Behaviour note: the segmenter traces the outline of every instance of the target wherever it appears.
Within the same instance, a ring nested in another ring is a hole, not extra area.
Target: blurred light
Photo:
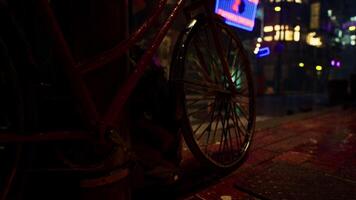
[[[264,47],[260,49],[259,50],[257,56],[260,57],[264,57],[269,55],[270,54],[270,50],[269,47]]]
[[[275,31],[281,30],[280,29],[281,26],[279,25],[275,25],[274,28]]]
[[[252,31],[254,27],[255,23],[255,19],[257,11],[258,1],[260,0],[250,0],[244,5],[245,11],[242,13],[234,11],[234,9],[235,5],[239,6],[241,2],[239,1],[235,1],[229,0],[231,1],[221,0],[216,0],[215,3],[215,13],[221,16],[225,19],[225,23],[229,25],[249,31]],[[235,2],[232,7],[234,8],[231,8],[230,2],[231,3],[232,3]]]
[[[336,61],[336,65],[337,67],[341,67],[341,62],[339,60],[337,63]]]
[[[350,35],[351,40],[355,40],[356,39],[356,35],[352,35],[351,37]]]
[[[289,30],[286,30],[285,33],[285,40],[288,41],[292,41],[294,38],[293,31]]]
[[[317,72],[318,71],[322,71],[323,70],[322,66],[318,65],[316,67]]]
[[[281,11],[281,7],[280,6],[276,6],[275,8],[274,6],[274,10],[277,12],[280,12]]]
[[[302,2],[302,0],[295,0],[295,2],[301,4]]]
[[[276,31],[276,34],[274,36],[274,40],[276,41],[280,40],[280,31]]]
[[[318,47],[322,46],[322,44],[321,37],[316,37],[316,32],[311,32],[310,34],[309,32],[306,38],[307,45],[308,43],[309,45]]]
[[[269,42],[273,40],[273,37],[271,36],[265,36],[264,38],[264,42],[265,41]]]
[[[303,62],[300,62],[298,66],[302,68],[305,66]]]
[[[351,26],[347,29],[349,29],[349,31],[355,31],[356,30],[356,26]]]
[[[351,41],[350,45],[351,44],[353,47],[354,45],[355,47],[356,43],[355,41]]]
[[[342,37],[342,31],[340,30],[338,30],[338,37]]]
[[[298,42],[300,39],[300,32],[294,32],[294,41]]]
[[[262,38],[260,36],[257,40],[257,42],[260,42],[258,43],[262,42]]]
[[[332,16],[332,10],[328,10],[327,12],[329,17]]]
[[[300,25],[298,25],[294,27],[294,30],[299,32],[300,30]]]
[[[335,66],[335,62],[336,64],[335,60],[332,60],[331,63],[332,66]]]
[[[257,42],[256,47],[261,47],[261,45],[262,44],[258,43]]]
[[[273,30],[273,26],[265,26],[264,28],[264,32],[272,32]]]

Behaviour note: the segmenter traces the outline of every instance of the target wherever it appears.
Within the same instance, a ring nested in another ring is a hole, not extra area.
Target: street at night
[[[356,0],[31,0],[0,0],[0,200],[148,200],[152,199],[175,200],[356,200]]]
[[[195,183],[206,186],[180,199],[192,200],[207,199],[205,200],[226,199],[269,199],[273,200],[288,199],[331,199],[354,199],[356,192],[356,172],[355,168],[356,162],[355,152],[356,142],[355,134],[356,130],[355,122],[356,118],[356,108],[345,109],[341,107],[335,107],[316,112],[304,113],[270,120],[257,123],[257,129],[252,149],[246,162],[236,171],[224,178],[213,180],[207,186],[203,178]],[[206,177],[205,181],[210,180]]]

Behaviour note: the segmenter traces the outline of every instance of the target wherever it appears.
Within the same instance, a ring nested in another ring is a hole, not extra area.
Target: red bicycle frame
[[[116,91],[115,95],[105,113],[101,115],[98,111],[84,77],[87,73],[102,69],[106,65],[118,59],[128,52],[133,45],[143,38],[143,36],[152,25],[157,22],[167,4],[167,0],[159,0],[154,13],[127,39],[121,42],[111,49],[106,51],[86,62],[78,64],[73,57],[71,50],[64,36],[55,16],[47,0],[38,0],[37,4],[39,13],[42,17],[44,27],[47,28],[53,42],[52,46],[66,71],[72,86],[73,92],[81,106],[81,110],[89,125],[94,128],[94,132],[99,132],[101,140],[107,131],[115,129],[119,130],[118,123],[123,115],[123,110],[126,102],[136,86],[139,80],[149,65],[148,65],[170,27],[181,11],[186,1],[187,0],[177,0],[171,13],[166,20],[150,43],[149,47],[137,63],[133,71],[122,86]],[[0,134],[0,142],[16,142],[37,141],[60,140],[86,138],[89,136],[83,132],[53,132],[44,134],[36,134],[28,136],[17,136],[13,134]],[[228,64],[224,58],[224,53],[218,41],[218,37],[214,32],[215,28],[213,23],[211,23],[216,47],[223,65],[223,71],[229,72]],[[206,10],[211,10],[209,3],[212,2],[205,0],[201,0],[195,2],[188,7],[186,11],[190,12],[204,5]],[[207,12],[210,19],[214,17],[212,12]]]

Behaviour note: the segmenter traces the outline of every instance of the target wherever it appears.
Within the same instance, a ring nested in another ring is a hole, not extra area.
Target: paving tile
[[[243,165],[245,165],[254,166],[271,159],[278,155],[277,153],[266,150],[260,149],[256,149],[258,150],[254,150],[249,154],[248,158]]]
[[[263,149],[275,152],[284,152],[289,151],[300,145],[301,145],[305,144],[309,142],[309,138],[304,137],[300,136],[295,136],[297,137],[291,137],[287,139],[283,140],[280,141],[269,145],[263,146]]]
[[[268,199],[276,199],[301,200],[299,199],[308,200],[313,200],[318,199],[329,200],[354,199],[356,190],[356,183],[349,182],[332,176],[328,176],[324,173],[317,170],[300,167],[299,165],[290,164],[283,162],[278,162],[273,165],[263,173],[259,173],[245,181],[236,181],[236,187],[241,190],[252,191],[255,193]]]
[[[216,200],[224,198],[239,199],[263,199],[280,200],[284,199],[309,200],[319,199],[326,200],[356,199],[356,109],[336,111],[300,120],[290,121],[268,129],[260,130],[256,133],[249,157],[241,167],[229,176],[202,190],[192,195],[191,199],[212,199]]]
[[[282,161],[287,162],[293,164],[300,164],[304,163],[312,158],[312,155],[309,154],[292,151],[288,151],[274,158],[273,161],[277,161],[278,162]]]

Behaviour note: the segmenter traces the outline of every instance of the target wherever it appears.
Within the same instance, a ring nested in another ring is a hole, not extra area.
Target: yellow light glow
[[[258,43],[257,42],[256,47],[261,47],[261,45],[262,44]]]
[[[294,32],[294,41],[298,42],[299,40],[300,42],[300,32]]]
[[[319,65],[317,65],[316,68],[317,71],[322,71],[323,69],[323,67]]]
[[[265,41],[269,42],[273,40],[273,37],[271,36],[265,36],[264,38],[264,42]]]
[[[285,39],[284,32],[285,31],[280,31],[280,40],[284,40]]]
[[[279,31],[280,29],[280,25],[275,25],[274,28],[275,31]]]
[[[276,41],[280,40],[280,31],[276,31],[276,34],[274,36],[274,40]]]
[[[295,2],[301,4],[302,2],[302,0],[295,0]]]
[[[317,37],[315,32],[309,32],[306,38],[307,45],[308,43],[309,45],[318,47],[322,46],[322,44],[321,37]]]
[[[274,10],[277,12],[280,12],[281,11],[281,7],[280,6],[276,6],[275,8],[274,6]]]
[[[285,33],[285,40],[288,41],[292,41],[294,37],[293,36],[293,31],[289,30],[286,30]]]
[[[347,29],[349,29],[349,31],[355,31],[356,30],[356,26],[351,26]]]
[[[299,65],[299,67],[303,68],[305,66],[303,62],[300,62]]]
[[[298,25],[294,27],[295,32],[296,31],[300,31],[300,25]]]
[[[273,30],[273,26],[265,26],[264,28],[264,32],[272,32]]]
[[[259,37],[257,40],[257,42],[260,42],[258,43],[262,42],[262,38]]]

